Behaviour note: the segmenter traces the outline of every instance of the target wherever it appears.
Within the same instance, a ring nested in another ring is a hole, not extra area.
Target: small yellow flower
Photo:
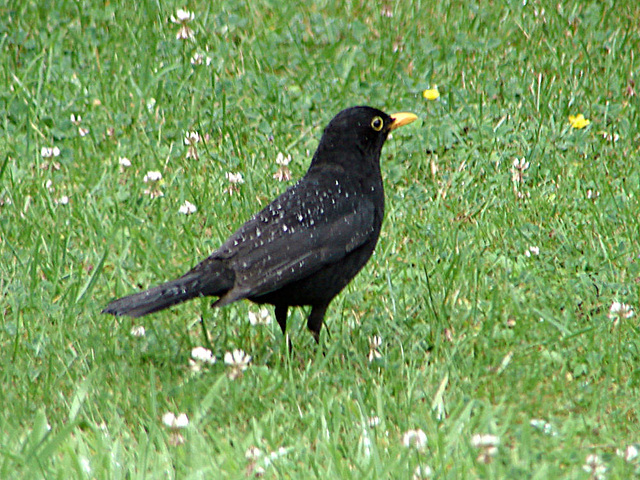
[[[572,128],[578,129],[582,129],[589,125],[590,124],[590,120],[586,119],[585,118],[583,114],[579,114],[575,116],[570,114],[569,118],[569,121],[571,125]]]
[[[435,100],[439,98],[440,94],[436,85],[434,88],[427,89],[423,91],[423,97],[428,100]]]

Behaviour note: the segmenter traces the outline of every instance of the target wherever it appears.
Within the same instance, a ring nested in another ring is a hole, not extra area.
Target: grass
[[[638,459],[627,461],[615,453],[640,439],[639,219],[639,109],[636,88],[639,11],[633,2],[485,2],[461,6],[459,2],[321,2],[295,8],[282,2],[189,2],[195,41],[176,40],[177,25],[169,21],[181,4],[154,2],[9,2],[0,7],[0,289],[0,405],[0,478],[248,478],[262,466],[265,478],[411,478],[418,466],[429,466],[435,478],[600,478],[582,468],[593,453],[606,465],[606,478],[628,478],[639,473]],[[330,307],[321,352],[316,350],[298,310],[289,329],[297,350],[289,359],[278,326],[250,326],[248,302],[212,311],[207,300],[195,301],[135,322],[98,314],[108,300],[177,276],[213,250],[253,212],[291,184],[273,180],[277,152],[291,154],[293,179],[303,175],[323,127],[336,112],[353,104],[370,104],[388,111],[414,111],[421,120],[395,133],[382,154],[388,207],[382,236],[372,261]],[[222,356],[237,347],[254,357],[241,379],[230,379]],[[187,368],[192,347],[209,344],[219,362],[197,374]],[[498,452],[485,463],[471,438],[481,432],[500,437]],[[167,411],[188,413],[189,426],[178,433],[164,427],[160,418]],[[141,178],[150,170],[163,172],[162,197],[151,199]],[[198,144],[199,160],[187,159],[183,138],[191,130],[209,139]],[[633,306],[637,315],[614,323],[607,315],[615,300]],[[428,436],[425,449],[405,448],[402,435],[418,428]],[[228,196],[226,172],[241,172],[246,182]],[[571,128],[567,116],[581,113],[592,122],[584,129]],[[529,161],[521,182],[513,182],[513,160]],[[380,359],[368,361],[372,336],[381,336]],[[435,102],[422,99],[421,91],[437,84],[441,95]],[[198,207],[191,216],[177,214],[186,199]],[[196,51],[211,58],[209,65],[191,65]],[[42,158],[42,147],[59,147],[59,157]],[[266,455],[254,460],[244,457],[251,445]],[[147,328],[144,338],[129,335],[134,324]],[[69,115],[81,115],[82,137]],[[129,157],[133,166],[121,169],[118,158]]]

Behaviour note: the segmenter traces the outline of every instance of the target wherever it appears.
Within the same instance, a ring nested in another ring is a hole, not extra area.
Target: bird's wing
[[[229,293],[220,299],[220,304],[230,303],[241,298],[263,295],[276,290],[286,284],[307,277],[326,265],[337,262],[371,238],[375,231],[375,206],[372,200],[354,194],[350,195],[341,188],[312,188],[299,184],[283,194],[239,229],[210,257],[223,259],[236,273],[236,284]]]

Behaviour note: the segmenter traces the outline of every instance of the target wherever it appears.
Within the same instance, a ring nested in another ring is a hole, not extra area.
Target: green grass
[[[640,11],[633,2],[432,2],[386,2],[391,18],[374,2],[321,2],[293,8],[285,2],[87,2],[10,0],[0,7],[0,328],[0,478],[248,478],[253,467],[265,467],[265,478],[410,478],[418,465],[431,467],[435,478],[597,478],[582,470],[588,454],[597,454],[607,467],[606,478],[629,478],[640,473],[638,460],[627,462],[615,453],[640,440],[640,327],[640,200],[638,71]],[[290,333],[296,351],[289,359],[278,326],[250,326],[247,302],[211,311],[208,300],[195,301],[135,322],[99,315],[108,300],[177,276],[213,250],[250,215],[291,184],[273,180],[277,152],[291,153],[293,178],[303,175],[323,128],[336,112],[355,103],[417,113],[421,120],[396,132],[382,152],[388,210],[380,243],[369,265],[331,305],[319,352],[304,327],[304,310],[291,315]],[[471,437],[478,432],[499,435],[500,447],[490,463],[480,462]],[[241,378],[230,380],[222,356],[237,347],[254,357]],[[182,6],[195,13],[193,42],[177,40],[171,17]],[[197,374],[187,368],[192,347],[209,344],[219,362]],[[167,410],[189,415],[181,446],[160,419]],[[162,198],[150,199],[142,179],[150,169],[163,172]],[[637,314],[614,325],[607,315],[614,300],[631,305]],[[422,452],[402,445],[404,432],[421,428],[429,438]],[[209,140],[198,144],[199,160],[186,159],[185,132],[196,131]],[[524,157],[530,164],[515,194],[512,161]],[[244,458],[250,445],[268,454],[285,448],[271,463]],[[227,194],[225,172],[241,172],[245,180],[235,195]],[[375,335],[382,337],[381,358],[369,363],[369,341]],[[584,129],[572,129],[567,118],[580,112],[592,122]],[[423,100],[421,91],[437,84],[442,96],[436,101]],[[212,58],[209,65],[191,65],[190,58],[198,51]],[[199,208],[192,216],[177,214],[186,199]],[[82,137],[69,115],[80,115],[89,133]],[[42,159],[41,147],[59,147],[60,157]],[[145,325],[147,335],[137,339],[129,334],[133,325]],[[533,418],[550,422],[552,431],[531,426]],[[119,157],[131,158],[131,168],[120,168]],[[381,418],[379,426],[369,427],[372,415]],[[539,247],[539,255],[525,255],[531,246]]]

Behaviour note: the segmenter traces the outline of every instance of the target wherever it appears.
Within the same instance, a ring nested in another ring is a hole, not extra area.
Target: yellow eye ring
[[[384,123],[381,117],[377,116],[372,119],[371,126],[374,130],[378,132],[382,130]]]

